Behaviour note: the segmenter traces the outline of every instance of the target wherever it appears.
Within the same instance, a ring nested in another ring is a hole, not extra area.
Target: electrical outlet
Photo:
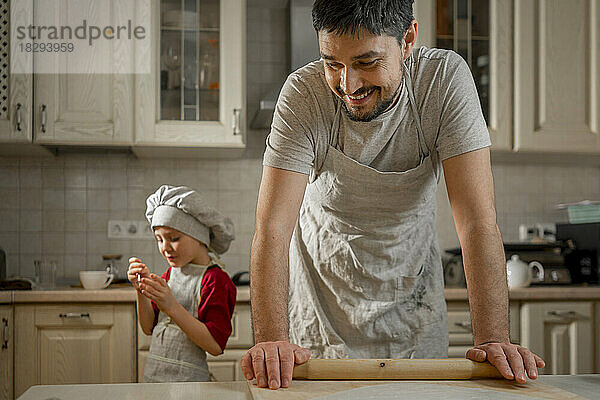
[[[145,221],[123,220],[109,220],[108,223],[107,234],[109,239],[129,239],[131,240],[152,238],[152,233],[147,222]]]

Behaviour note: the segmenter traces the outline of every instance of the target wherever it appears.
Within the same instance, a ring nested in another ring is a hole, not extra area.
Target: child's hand
[[[141,278],[146,277],[150,277],[150,272],[148,268],[143,264],[141,259],[134,257],[129,258],[128,279],[132,284],[137,291],[141,290],[139,285]]]
[[[161,277],[151,273],[150,276],[142,278],[140,286],[142,294],[143,294],[150,299],[155,302],[159,309],[169,315],[172,310],[179,304],[173,295],[166,281]]]

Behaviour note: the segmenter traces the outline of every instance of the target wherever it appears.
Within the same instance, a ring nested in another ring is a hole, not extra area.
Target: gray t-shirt
[[[292,73],[285,82],[278,99],[262,165],[309,174],[313,165],[320,166],[327,153],[327,147],[330,143],[350,158],[383,172],[401,172],[416,167],[420,162],[416,123],[411,110],[409,96],[406,86],[403,82],[399,99],[393,107],[370,122],[357,122],[350,120],[344,111],[340,110],[339,121],[334,118],[342,105],[342,100],[333,93],[326,82],[323,61],[319,60],[311,63]],[[459,55],[452,51],[422,47],[414,50],[405,62],[410,73],[427,147],[437,152],[439,161],[491,145],[488,129],[482,113],[480,103],[472,76],[467,64]]]

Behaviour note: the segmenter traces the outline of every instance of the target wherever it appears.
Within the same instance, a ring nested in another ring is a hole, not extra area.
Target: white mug
[[[79,276],[80,281],[82,285],[85,289],[103,289],[109,286],[113,280],[115,276],[114,274],[111,274],[107,271],[80,271]]]
[[[538,268],[538,274],[535,280],[540,282],[544,282],[544,269],[541,263],[533,261],[528,264],[519,259],[519,255],[512,255],[511,259],[507,261],[506,268],[507,266],[507,275],[508,287],[512,289],[515,288],[527,287],[534,281],[533,274],[533,269]]]

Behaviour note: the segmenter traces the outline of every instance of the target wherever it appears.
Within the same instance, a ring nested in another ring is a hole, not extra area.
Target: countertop
[[[132,287],[109,288],[101,290],[86,290],[81,288],[63,287],[52,290],[36,290],[0,291],[0,304],[21,303],[68,302],[135,302],[136,294]],[[538,300],[549,301],[558,300],[562,301],[577,300],[600,300],[600,286],[538,286],[509,290],[509,300],[522,301]],[[467,291],[463,288],[446,288],[444,292],[447,301],[467,301]],[[250,302],[250,291],[248,286],[239,286],[237,290],[237,302]]]
[[[260,389],[245,381],[229,382],[189,383],[79,385],[35,386],[28,389],[18,400],[35,400],[53,398],[64,400],[103,400],[107,398],[136,400],[171,399],[207,399],[252,400],[284,399],[288,400],[313,399],[343,399],[347,400],[365,398],[408,399],[433,399],[484,398],[492,400],[525,399],[597,399],[600,391],[600,375],[578,375],[574,376],[542,375],[539,379],[520,385],[507,381],[497,380],[445,381],[336,381],[294,381],[289,389],[274,391],[267,389]]]
[[[0,303],[49,303],[66,302],[89,303],[105,302],[118,303],[136,302],[136,293],[134,287],[128,287],[110,288],[99,290],[87,290],[82,288],[64,287],[60,287],[53,290],[30,290],[8,291],[0,291]],[[237,287],[237,302],[248,302],[250,299],[250,292],[248,286]]]
[[[522,288],[509,290],[509,299],[515,301],[538,300],[550,301],[555,300],[565,301],[574,300],[600,300],[600,286],[584,286],[566,285],[564,286],[534,286],[526,288]],[[467,290],[463,288],[446,288],[444,292],[447,301],[467,300]]]

